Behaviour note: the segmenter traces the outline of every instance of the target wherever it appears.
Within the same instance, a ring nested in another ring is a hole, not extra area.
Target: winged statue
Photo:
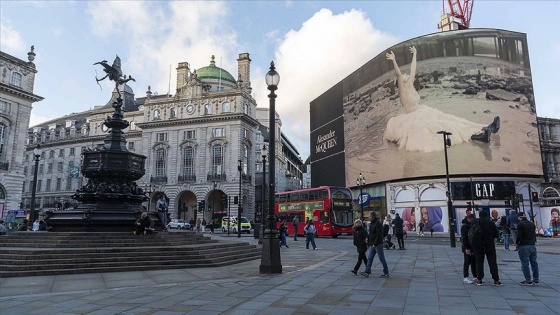
[[[123,74],[121,68],[121,58],[117,55],[112,65],[109,65],[107,61],[105,60],[92,64],[95,65],[99,64],[103,66],[103,71],[107,74],[103,78],[99,79],[96,76],[96,81],[99,86],[99,82],[107,78],[108,77],[110,81],[115,81],[116,89],[120,97],[121,95],[118,86],[124,84],[129,81],[134,81],[136,80],[129,75],[127,79]]]

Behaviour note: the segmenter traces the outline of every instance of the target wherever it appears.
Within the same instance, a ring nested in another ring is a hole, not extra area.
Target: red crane
[[[459,29],[469,29],[472,12],[472,9],[474,0],[443,0],[443,11],[445,14],[445,2],[447,2],[450,11],[449,14],[453,17],[457,19],[459,23]]]

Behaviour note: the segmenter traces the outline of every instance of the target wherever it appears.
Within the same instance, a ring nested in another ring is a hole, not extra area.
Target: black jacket
[[[382,224],[379,220],[379,219],[375,218],[370,224],[369,226],[368,239],[368,245],[371,246],[375,246],[379,245],[383,243],[383,228]]]
[[[368,236],[366,229],[362,226],[355,228],[354,229],[354,233],[353,238],[354,238],[353,242],[356,247],[358,252],[360,253],[364,253],[367,251],[367,247],[366,240]]]
[[[461,228],[461,233],[462,249],[463,253],[466,249],[471,249],[472,251],[472,247],[470,244],[468,237],[468,233],[471,227],[471,223],[465,218],[460,222],[462,223]]]
[[[535,245],[536,241],[536,238],[535,227],[533,223],[527,220],[520,220],[520,221],[517,226],[517,235],[516,242],[517,246],[531,245]]]
[[[491,250],[495,250],[495,239],[499,237],[499,232],[496,226],[490,219],[486,218],[478,218],[473,221],[473,224],[479,224],[482,234],[482,248],[473,248],[476,250],[485,250],[483,251]]]
[[[403,225],[404,223],[402,218],[398,217],[396,217],[396,218],[392,220],[391,225],[392,223],[393,227],[395,233],[402,232],[403,230]]]

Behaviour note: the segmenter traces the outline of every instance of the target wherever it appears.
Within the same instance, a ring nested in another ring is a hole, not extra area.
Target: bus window
[[[315,200],[320,199],[318,195],[319,195],[317,191],[310,191],[309,194],[309,200]]]
[[[284,194],[282,195],[277,195],[276,198],[276,200],[277,198],[276,203],[281,202],[286,202],[286,197],[288,196]]]
[[[326,190],[320,190],[322,191],[318,191],[321,195],[321,197],[319,198],[324,199],[329,199],[329,192]]]
[[[320,215],[320,222],[325,223],[329,222],[328,216],[328,212],[321,212]]]

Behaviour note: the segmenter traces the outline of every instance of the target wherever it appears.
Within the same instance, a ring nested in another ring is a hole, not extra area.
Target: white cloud
[[[48,116],[42,116],[34,114],[35,111],[32,111],[30,115],[30,118],[29,127],[32,127],[50,120],[54,119],[58,117],[58,115]]]
[[[223,23],[229,11],[225,2],[171,2],[166,7],[162,7],[160,2],[113,1],[107,2],[89,2],[88,11],[91,17],[91,24],[93,33],[99,36],[118,35],[125,37],[130,53],[128,58],[123,58],[123,71],[130,73],[137,79],[141,79],[152,86],[152,91],[157,91],[161,94],[167,92],[169,81],[169,69],[171,64],[171,93],[174,94],[176,82],[176,68],[179,62],[188,61],[192,69],[200,68],[209,65],[211,55],[215,55],[218,65],[222,56],[223,63],[222,67],[226,69],[237,69],[237,34]]]
[[[63,34],[63,28],[59,26],[53,26],[52,29],[53,35],[56,37],[58,37]]]
[[[309,103],[388,47],[397,42],[395,37],[375,29],[370,21],[362,11],[352,10],[336,15],[327,9],[322,9],[304,23],[299,30],[290,30],[283,38],[276,51],[275,64],[281,78],[277,93],[276,110],[280,115],[283,124],[282,129],[301,152],[302,159],[306,159],[309,152]],[[256,96],[258,105],[267,107],[268,101],[266,92],[260,92]],[[252,84],[255,91],[267,91],[263,80],[253,80]],[[264,77],[264,73],[257,75]]]
[[[26,51],[26,46],[19,32],[12,27],[10,20],[6,19],[3,16],[0,22],[0,50],[7,53],[12,54],[22,53]]]

